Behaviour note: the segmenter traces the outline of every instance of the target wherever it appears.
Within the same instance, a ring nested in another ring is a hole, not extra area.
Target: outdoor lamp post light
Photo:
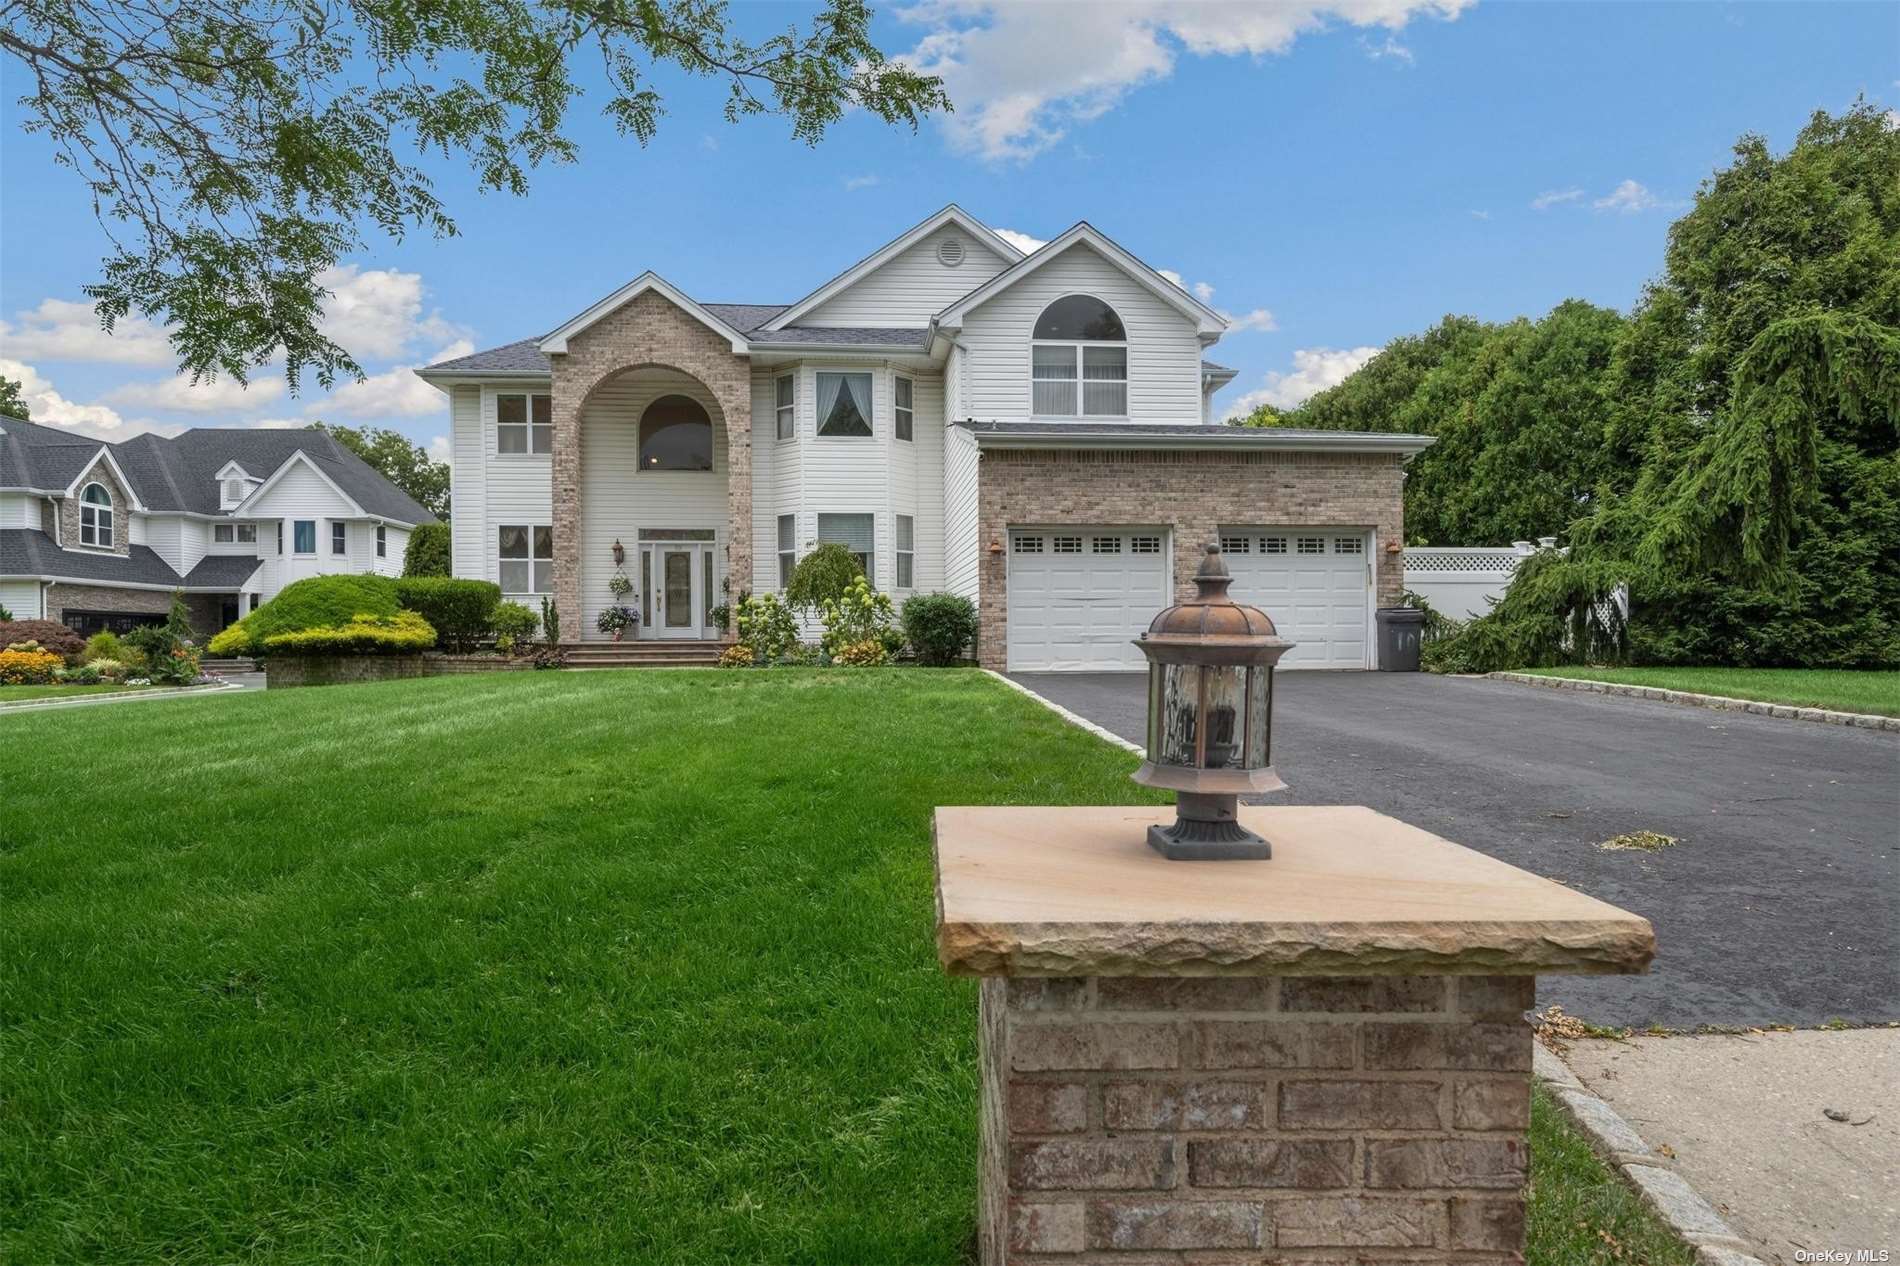
[[[1151,825],[1146,836],[1150,846],[1172,860],[1265,859],[1272,855],[1268,841],[1238,824],[1236,810],[1239,793],[1280,790],[1286,786],[1271,766],[1272,677],[1275,664],[1293,644],[1279,637],[1269,616],[1257,609],[1234,602],[1226,593],[1232,579],[1216,545],[1210,545],[1195,578],[1198,594],[1159,613],[1136,643],[1149,662],[1147,758],[1133,776],[1135,782],[1177,791],[1177,818],[1171,826]]]

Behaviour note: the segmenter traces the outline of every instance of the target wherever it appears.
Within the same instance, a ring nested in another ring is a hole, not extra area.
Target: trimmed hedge
[[[269,654],[294,656],[313,655],[352,655],[415,654],[435,646],[437,633],[415,610],[404,610],[390,616],[359,614],[340,626],[315,628],[274,634],[265,639],[265,648]]]
[[[0,650],[17,643],[36,642],[43,649],[70,661],[76,661],[84,654],[86,642],[78,633],[63,624],[48,620],[17,620],[0,622]]]
[[[345,625],[360,616],[393,616],[400,610],[395,581],[376,575],[325,575],[292,582],[267,603],[212,638],[207,649],[214,655],[265,655],[267,640],[277,635]]]
[[[395,582],[397,600],[401,606],[418,613],[432,626],[443,649],[454,652],[470,652],[488,637],[501,595],[499,586],[492,582],[441,577],[405,577]]]
[[[448,577],[452,570],[450,528],[446,523],[419,524],[411,533],[405,549],[403,574],[407,577]]]
[[[904,603],[901,615],[904,632],[922,664],[933,666],[944,666],[958,662],[974,640],[978,630],[978,618],[975,606],[966,596],[940,592],[913,596]]]

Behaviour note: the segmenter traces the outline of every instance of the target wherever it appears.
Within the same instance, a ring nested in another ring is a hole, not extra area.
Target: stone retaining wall
[[[983,1197],[996,1240],[982,1245],[984,1263],[1148,1262],[1163,1254],[1268,1253],[1268,1260],[1319,1266],[1388,1259],[1411,1264],[1522,1262],[1532,1034],[1523,1014],[1533,1002],[1534,977],[988,978],[983,983]]]
[[[347,684],[455,674],[532,669],[533,660],[481,656],[395,655],[387,656],[321,656],[275,657],[264,660],[267,688]]]

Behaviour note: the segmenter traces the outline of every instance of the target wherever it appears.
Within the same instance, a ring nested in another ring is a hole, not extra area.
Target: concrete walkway
[[[1598,1023],[1679,1028],[1900,1020],[1900,736],[1494,681],[1411,674],[1290,672],[1276,676],[1275,763],[1290,789],[1267,799],[1276,803],[1363,804],[1648,917],[1656,926],[1659,956],[1644,977],[1546,977],[1537,999]],[[1122,736],[1142,742],[1146,700],[1142,674],[1016,674],[1014,680]],[[1660,852],[1604,851],[1597,846],[1613,836],[1645,829],[1679,838]]]
[[[1573,1042],[1564,1057],[1573,1073],[1639,1131],[1652,1150],[1670,1149],[1677,1170],[1739,1231],[1754,1242],[1763,1261],[1794,1266],[1805,1253],[1848,1250],[1845,1258],[1806,1257],[1805,1261],[1853,1260],[1853,1249],[1892,1250],[1892,1261],[1900,1262],[1900,1028]],[[1827,1117],[1827,1108],[1846,1115],[1845,1122]]]

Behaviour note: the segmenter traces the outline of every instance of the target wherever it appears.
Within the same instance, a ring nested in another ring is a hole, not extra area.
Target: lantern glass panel
[[[1147,750],[1158,753],[1162,746],[1161,738],[1163,731],[1163,698],[1165,666],[1159,663],[1150,663],[1149,670],[1147,717]]]
[[[1159,718],[1159,741],[1151,745],[1151,758],[1160,764],[1191,768],[1197,767],[1196,745],[1198,733],[1199,685],[1200,669],[1194,665],[1163,664],[1156,667],[1161,675],[1160,706],[1155,711]]]
[[[1242,667],[1207,667],[1202,669],[1206,700],[1205,705],[1206,743],[1200,767],[1211,770],[1243,768],[1247,670]]]
[[[1246,722],[1247,734],[1247,768],[1263,768],[1271,764],[1270,743],[1270,728],[1272,667],[1258,667],[1249,668],[1248,699]]]

